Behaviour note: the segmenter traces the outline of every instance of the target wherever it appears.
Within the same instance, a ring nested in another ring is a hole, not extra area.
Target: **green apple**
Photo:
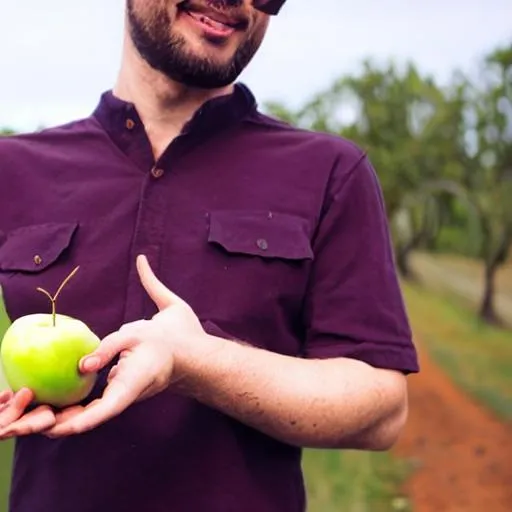
[[[77,267],[63,283],[54,297],[43,289],[37,288],[51,299],[52,307],[52,314],[39,313],[23,316],[13,322],[4,335],[0,349],[0,357],[7,383],[14,392],[26,386],[34,392],[36,403],[51,405],[60,408],[75,404],[86,398],[92,390],[96,379],[96,374],[81,374],[78,367],[80,359],[97,348],[100,341],[84,322],[74,318],[56,313],[56,300],[63,287],[79,268]]]

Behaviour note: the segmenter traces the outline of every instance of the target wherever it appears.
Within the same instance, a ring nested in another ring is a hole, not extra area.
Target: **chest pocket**
[[[299,349],[295,333],[300,321],[300,313],[307,287],[314,257],[309,235],[311,229],[307,221],[297,216],[282,213],[259,211],[224,211],[211,211],[208,232],[209,251],[204,264],[191,280],[198,296],[198,303],[207,303],[206,309],[202,311],[205,319],[210,321],[234,338],[247,340],[252,344],[285,354],[296,354]]]
[[[294,261],[312,260],[314,257],[307,231],[308,223],[299,217],[280,213],[257,212],[215,211],[210,214],[210,219],[208,239],[209,243],[219,246],[226,252],[233,255],[255,256],[269,260],[276,259]]]
[[[45,223],[18,228],[5,234],[0,246],[0,285],[5,308],[12,320],[24,315],[48,310],[48,299],[36,291],[36,287],[42,287],[54,294],[57,287],[63,279],[71,270],[71,262],[67,261],[65,254],[71,246],[73,237],[78,227],[78,223]],[[66,268],[59,268],[61,261]]]
[[[48,223],[22,227],[7,233],[0,247],[0,271],[9,272],[39,273],[54,264],[66,249],[70,246],[72,238],[78,226],[78,223]]]

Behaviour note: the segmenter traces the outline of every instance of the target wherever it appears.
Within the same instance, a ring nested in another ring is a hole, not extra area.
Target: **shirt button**
[[[264,239],[259,239],[258,238],[257,243],[258,248],[264,251],[268,249],[268,242]]]
[[[35,255],[33,259],[34,263],[37,265],[41,265],[42,263],[42,259],[40,255]]]
[[[160,168],[153,168],[151,171],[152,176],[157,179],[162,177],[164,174],[164,170]]]
[[[128,118],[125,123],[126,128],[130,130],[131,130],[135,127],[135,123],[132,119]]]

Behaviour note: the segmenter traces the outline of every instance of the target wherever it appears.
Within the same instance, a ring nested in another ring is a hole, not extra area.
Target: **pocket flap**
[[[0,270],[7,271],[40,272],[52,264],[69,245],[79,223],[47,223],[22,227],[6,233],[6,237],[0,248]]]
[[[301,218],[291,215],[279,213],[232,211],[215,211],[210,214],[209,242],[218,244],[231,253],[254,255],[266,258],[280,258],[294,260],[313,259],[313,253],[307,231],[307,222]]]

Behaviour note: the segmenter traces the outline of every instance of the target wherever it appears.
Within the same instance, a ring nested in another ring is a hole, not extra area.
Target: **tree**
[[[432,228],[431,217],[427,213],[431,211],[431,203],[419,193],[424,183],[430,180],[439,179],[444,173],[443,153],[438,149],[440,141],[445,145],[455,138],[441,135],[440,128],[445,126],[442,114],[445,100],[442,92],[431,77],[421,75],[411,62],[401,69],[392,62],[380,68],[369,61],[365,61],[359,75],[342,77],[334,83],[332,87],[318,94],[299,111],[291,112],[281,105],[272,104],[267,107],[274,115],[303,127],[318,131],[336,133],[354,141],[367,151],[378,173],[383,190],[387,212],[393,228],[397,263],[401,274],[407,278],[412,278],[413,274],[408,262],[409,253],[425,238]],[[435,143],[430,143],[429,138],[435,138]]]
[[[512,44],[491,53],[485,60],[483,83],[475,86],[473,103],[478,159],[481,171],[475,175],[473,183],[475,202],[480,212],[484,238],[480,255],[484,262],[484,290],[479,313],[484,320],[493,323],[499,322],[494,305],[496,271],[506,262],[512,243]]]

